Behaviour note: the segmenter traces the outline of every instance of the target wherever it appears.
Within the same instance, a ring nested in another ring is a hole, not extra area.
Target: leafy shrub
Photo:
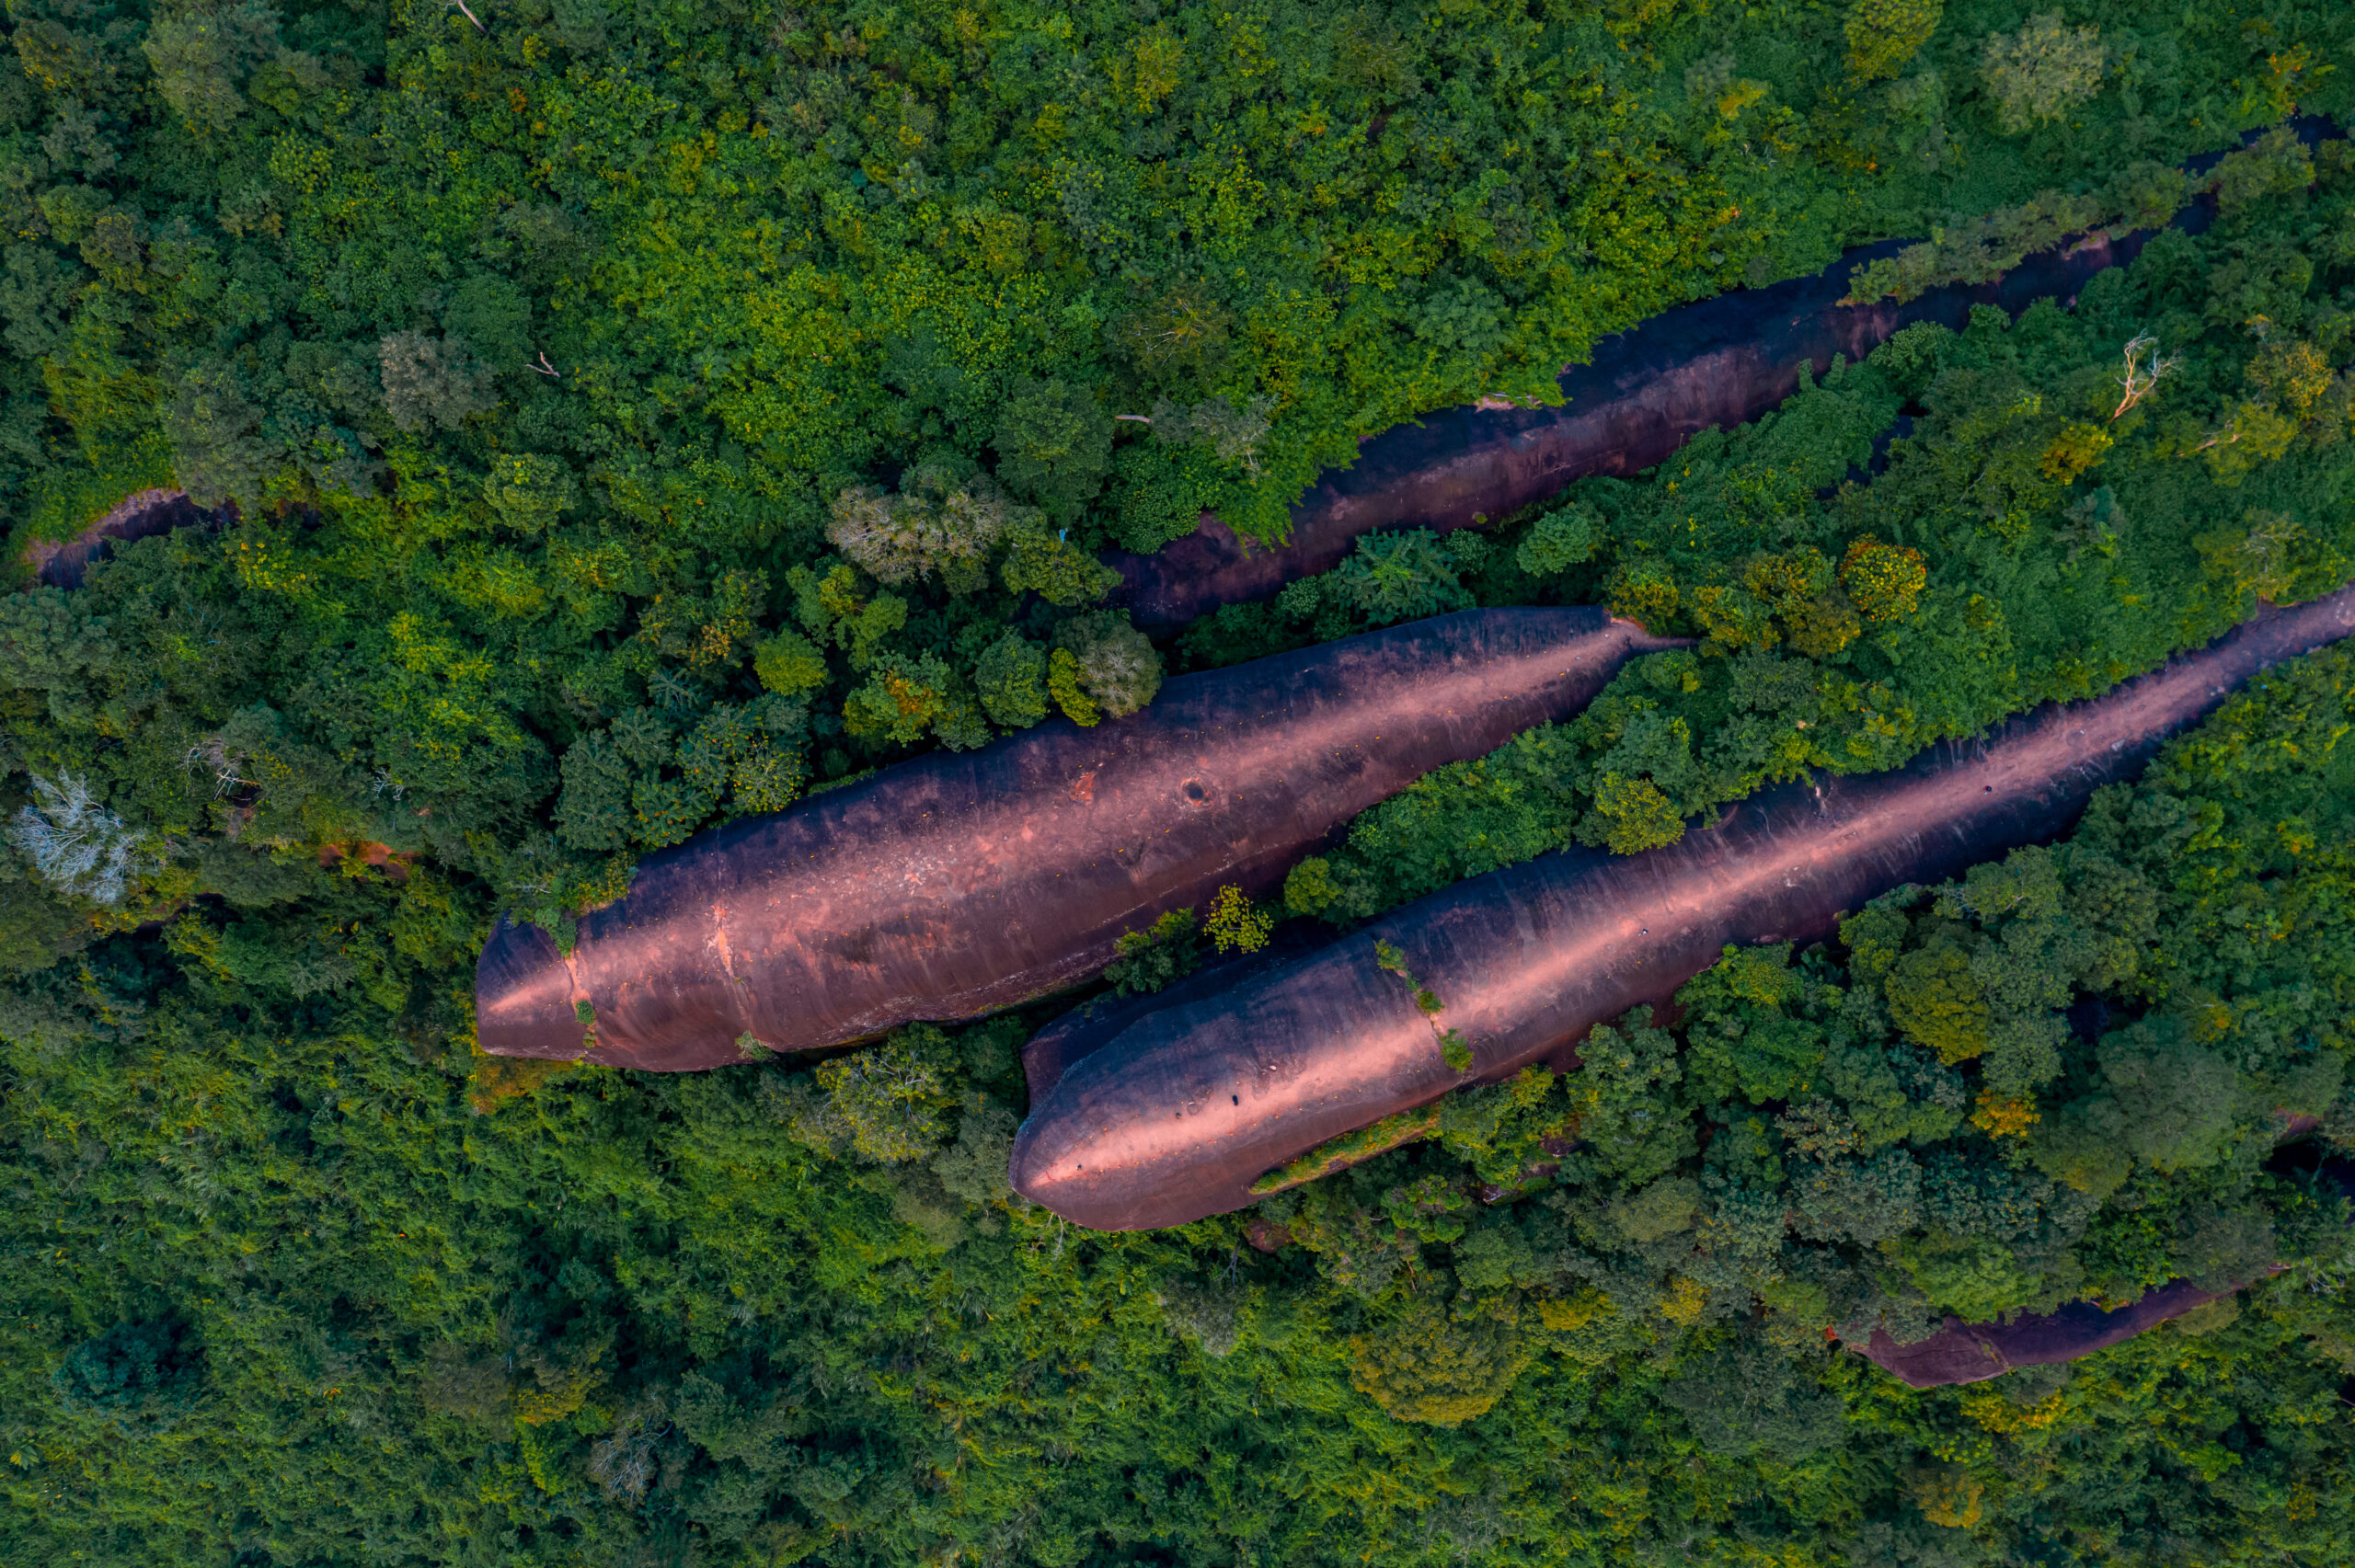
[[[1057,645],[1050,664],[1050,691],[1064,712],[1077,723],[1091,725],[1101,716],[1121,717],[1145,707],[1160,689],[1162,671],[1159,656],[1146,637],[1132,626],[1123,612],[1099,612],[1074,617],[1058,628]]]
[[[2058,119],[2096,94],[2109,61],[2096,27],[2067,28],[2057,13],[2032,16],[2016,34],[1990,34],[1982,54],[1982,75],[1997,108],[1999,124],[2005,133],[2018,133],[2039,121]]]
[[[1860,82],[1897,76],[1932,35],[1943,15],[1944,0],[1857,0],[1850,6],[1844,23],[1849,75]]]

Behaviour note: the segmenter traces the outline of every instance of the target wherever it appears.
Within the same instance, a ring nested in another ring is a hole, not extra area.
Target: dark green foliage
[[[1048,661],[1045,652],[1011,631],[990,646],[976,664],[975,679],[982,705],[993,722],[1008,729],[1027,728],[1049,716],[1048,696],[1044,685]]]
[[[68,1416],[92,1418],[129,1438],[151,1438],[166,1431],[196,1402],[201,1388],[201,1355],[185,1344],[186,1326],[170,1321],[121,1322],[68,1353],[51,1379],[58,1404]]]
[[[2162,235],[2132,267],[2096,278],[2069,314],[2041,303],[2013,322],[1982,309],[1963,334],[1915,326],[1750,428],[1700,437],[1645,481],[1593,480],[1574,487],[1571,501],[1505,533],[1519,576],[1471,562],[1485,603],[1597,593],[1654,630],[1696,635],[1700,650],[1636,660],[1577,720],[1533,731],[1487,758],[1441,770],[1360,818],[1291,908],[1334,921],[1360,919],[1457,879],[1575,842],[1627,853],[1679,838],[1688,820],[1810,767],[1869,773],[2044,701],[2085,697],[2225,630],[2264,600],[2290,603],[2334,589],[2355,570],[2355,518],[2341,498],[2355,460],[2344,369],[2355,306],[2345,269],[2318,268],[2308,252],[2355,195],[2336,184],[2317,209],[2277,201],[2197,240]],[[1909,958],[1893,1007],[1915,1041],[1955,1060],[1993,1051],[2001,1072],[2034,1077],[2050,1049],[2015,1018],[2030,996],[1982,995],[1967,952],[1936,948]],[[2051,882],[2003,893],[2019,913],[2009,941],[2039,944],[2050,977],[2099,979],[2109,956],[2051,926]],[[1365,623],[1342,612],[1379,556],[1287,588],[1279,609],[1332,636]],[[1843,482],[1907,399],[1926,408],[1874,484]],[[2128,345],[2156,342],[2170,358],[2158,384],[2120,412]],[[1457,579],[1425,568],[1425,613]],[[1430,562],[1456,545],[1407,535]]]
[[[1120,996],[1158,991],[1192,971],[1201,957],[1194,910],[1171,910],[1158,917],[1148,929],[1122,933],[1118,942],[1119,958],[1105,971],[1104,978]]]
[[[1012,489],[1042,508],[1054,521],[1066,524],[1077,519],[1100,487],[1112,447],[1111,422],[1086,391],[1057,380],[1020,382],[1012,387],[998,417],[994,442],[999,457],[997,475]]]
[[[1008,1191],[1022,1036],[1061,1002],[955,1031],[917,1024],[844,1056],[672,1079],[473,1058],[471,966],[495,914],[571,924],[626,888],[633,856],[931,747],[1148,701],[1162,658],[1103,603],[1102,544],[1153,549],[1212,509],[1254,540],[1363,434],[1480,395],[1544,398],[1560,364],[1670,303],[1820,267],[1854,240],[1947,231],[1916,269],[1967,271],[2067,226],[2166,206],[2178,159],[2290,112],[2348,103],[2345,7],[2089,12],[2103,56],[1986,52],[2031,18],[1988,6],[1376,7],[623,6],[600,0],[19,5],[0,83],[0,498],[25,544],[70,536],[134,490],[175,482],[242,520],[123,547],[79,589],[0,601],[0,1557],[29,1564],[1253,1562],[2329,1561],[2355,1529],[2339,1386],[2355,1366],[2340,1207],[2263,1162],[2283,1112],[2347,1135],[2347,666],[2334,656],[2277,672],[2058,848],[1858,915],[1831,950],[1734,954],[1666,1013],[1598,1033],[1579,1072],[1470,1088],[1429,1109],[1423,1140],[1178,1233],[1084,1236]],[[1910,333],[1752,430],[1701,440],[1649,481],[1587,484],[1532,522],[1369,539],[1344,569],[1183,632],[1171,668],[1208,668],[1468,603],[1609,601],[1704,647],[1640,662],[1587,717],[1424,783],[1292,876],[1293,907],[1346,919],[1571,840],[1629,849],[1800,766],[1878,767],[2036,700],[2089,693],[2275,598],[2347,573],[2349,160],[2274,141],[2224,168],[2222,226],[2015,325]],[[2050,1387],[1905,1395],[1823,1340],[2188,1276],[2228,1284],[2286,1258],[2292,1275]],[[2145,333],[2174,364],[2113,426],[2125,346]],[[1840,486],[1906,404],[1917,430],[1880,484]],[[1160,927],[1116,983],[1177,974],[1192,939]]]

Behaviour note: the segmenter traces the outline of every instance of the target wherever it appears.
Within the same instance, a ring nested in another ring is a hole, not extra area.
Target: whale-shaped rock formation
[[[1763,794],[1672,845],[1628,857],[1562,851],[1475,878],[1406,906],[1309,955],[1255,974],[1227,990],[1130,1016],[1122,1028],[1062,1046],[1052,1078],[1041,1071],[1011,1160],[1011,1181],[1021,1195],[1088,1228],[1129,1230],[1178,1224],[1248,1205],[1253,1180],[1332,1139],[1431,1101],[1464,1083],[1496,1081],[1542,1059],[1568,1068],[1588,1030],[1641,1002],[1660,1001],[1716,960],[1724,947],[1829,935],[1841,915],[1901,885],[1947,880],[1976,862],[2066,831],[2097,786],[2133,775],[2167,738],[2200,719],[2261,668],[2355,633],[2355,587],[2294,609],[2265,611],[2227,635],[2095,701],[2046,706],[1973,740],[1937,746],[1903,769],[1861,778],[1820,775]],[[1470,1047],[1468,1070],[1450,1067],[1442,1033]]]
[[[741,1059],[745,1039],[773,1050],[819,1049],[916,1021],[962,1019],[1053,992],[1110,962],[1120,935],[1232,885],[1263,891],[1324,836],[1436,767],[1488,752],[1525,728],[1575,713],[1635,654],[1683,645],[1594,608],[1468,611],[1170,681],[1147,710],[1085,730],[1062,718],[969,753],[930,753],[775,814],[717,829],[642,862],[627,897],[583,917],[569,955],[536,927],[502,921],[479,957],[477,986],[478,1039],[486,1051],[666,1070],[703,1070]]]

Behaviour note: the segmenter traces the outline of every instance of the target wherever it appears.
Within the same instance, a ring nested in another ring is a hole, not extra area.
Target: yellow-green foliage
[[[2283,1110],[2348,1133],[2346,660],[2276,670],[2060,848],[1852,919],[1841,944],[1748,954],[1580,1044],[1582,1067],[1450,1093],[1411,1136],[1233,1215],[1164,1233],[1081,1233],[1006,1185],[1026,1092],[1015,1047],[1064,1000],[955,1029],[921,1024],[817,1065],[766,1055],[697,1076],[475,1059],[473,964],[502,914],[569,940],[645,853],[931,749],[1149,703],[1160,677],[1459,606],[1610,602],[1696,645],[1637,661],[1589,712],[1407,790],[1291,883],[1287,904],[1342,921],[1556,847],[1637,845],[1806,767],[1875,770],[2041,700],[2093,694],[2249,612],[2349,576],[2348,155],[2273,133],[2217,169],[2218,223],[2018,322],[1913,329],[1750,429],[1701,436],[1648,478],[1582,482],[1534,521],[1367,539],[1342,568],[1151,645],[1105,603],[1104,546],[1154,549],[1212,510],[1255,542],[1373,431],[1487,395],[1542,403],[1562,365],[1669,303],[1819,269],[1849,243],[1941,233],[1858,289],[1978,277],[2089,225],[2147,227],[2190,197],[2180,160],[2290,111],[2344,112],[2355,17],[2313,0],[2248,17],[2130,4],[1982,74],[1986,10],[1592,6],[1074,5],[25,3],[0,77],[0,498],[23,548],[166,478],[242,521],[123,547],[80,588],[0,599],[0,1560],[29,1563],[1207,1562],[2109,1561],[2159,1537],[2184,1561],[2327,1562],[2355,1532],[2339,1386],[2355,1360],[2332,1213],[2264,1153]],[[2199,1327],[2128,1345],[2001,1420],[1961,1394],[1904,1394],[1822,1339],[2263,1270],[2299,1270]],[[1956,1017],[1917,972],[1951,950],[1979,988],[1978,1055],[1947,1065],[1897,1024]],[[1192,957],[1191,933],[1157,926],[1126,955],[1148,982]],[[1916,422],[1878,480],[1849,483],[1901,408]]]
[[[1352,1384],[1398,1420],[1452,1427],[1488,1413],[1509,1390],[1533,1356],[1526,1340],[1501,1324],[1483,1320],[1458,1322],[1440,1309],[1423,1308],[1376,1334],[1353,1339]]]
[[[1257,1196],[1270,1195],[1332,1173],[1374,1155],[1431,1135],[1440,1125],[1441,1110],[1437,1104],[1387,1116],[1361,1129],[1331,1139],[1254,1182],[1250,1190]]]
[[[1931,37],[1944,12],[1944,0],[1855,0],[1844,24],[1848,49],[1847,70],[1859,82],[1898,75]]]

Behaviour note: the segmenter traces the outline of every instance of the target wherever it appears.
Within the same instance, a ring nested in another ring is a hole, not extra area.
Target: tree
[[[555,814],[557,836],[571,848],[592,852],[622,848],[629,840],[631,795],[635,775],[627,761],[603,734],[591,734],[566,750],[561,763],[562,789],[557,798]]]
[[[879,1045],[821,1063],[796,1098],[789,1116],[793,1138],[822,1149],[842,1149],[879,1163],[902,1163],[927,1157],[949,1139],[948,1111],[953,1109],[956,1054],[948,1037],[935,1025],[915,1024],[894,1031]]]
[[[896,495],[872,486],[849,486],[837,496],[830,510],[827,536],[854,564],[886,584],[898,585],[937,575],[952,593],[972,592],[986,583],[982,560],[1017,519],[988,477],[975,474],[958,480],[945,464],[924,464],[907,472]]]
[[[1906,1036],[1936,1053],[1941,1062],[1951,1065],[1979,1056],[1987,1050],[1991,1012],[1966,950],[1956,941],[1944,941],[1905,954],[1895,962],[1883,986],[1890,1017]]]
[[[53,715],[57,700],[80,698],[118,657],[104,621],[81,613],[88,605],[58,588],[43,585],[0,598],[0,682],[16,691],[52,692]]]
[[[1006,729],[1028,728],[1044,720],[1050,713],[1048,693],[1043,683],[1048,665],[1047,652],[1016,632],[1008,631],[987,647],[975,665],[974,681],[982,708],[993,722]]]
[[[2066,28],[2058,14],[2033,15],[2016,34],[1990,34],[1982,54],[1982,75],[1997,108],[1999,126],[2005,134],[2016,134],[2042,120],[2056,119],[2095,96],[2108,63],[2097,27]]]
[[[1102,716],[1120,717],[1143,708],[1158,691],[1163,678],[1159,657],[1148,639],[1130,624],[1124,612],[1098,612],[1075,617],[1059,628],[1053,657],[1050,660],[1050,692],[1074,722],[1091,726]]]
[[[1556,576],[1592,556],[1602,539],[1602,522],[1591,506],[1575,502],[1540,516],[1517,549],[1516,561],[1522,570],[1538,577]]]
[[[159,8],[141,46],[155,72],[159,93],[200,135],[225,130],[246,106],[237,86],[253,66],[278,52],[279,17],[268,0],[195,0]]]
[[[1150,420],[1155,442],[1169,445],[1197,445],[1208,448],[1221,463],[1257,476],[1259,470],[1257,452],[1269,432],[1272,400],[1260,395],[1241,407],[1223,398],[1207,399],[1189,407],[1165,400],[1156,401]]]
[[[50,1379],[56,1399],[70,1414],[93,1416],[129,1437],[148,1439],[170,1429],[196,1405],[203,1394],[202,1353],[185,1324],[169,1319],[118,1323],[72,1350]]]
[[[1882,545],[1869,534],[1852,542],[1840,568],[1841,584],[1866,619],[1878,623],[1901,621],[1913,614],[1926,579],[1926,568],[1921,553],[1913,548]]]
[[[20,807],[7,829],[8,837],[27,856],[39,875],[60,890],[106,906],[121,903],[132,881],[161,864],[148,835],[131,827],[97,799],[84,778],[66,773],[54,780],[36,774],[31,778],[36,802]]]
[[[849,734],[876,737],[895,744],[913,745],[929,732],[952,750],[971,750],[986,743],[990,737],[974,700],[954,670],[935,654],[884,653],[868,663],[867,681],[845,699],[844,716]]]
[[[521,372],[531,359],[531,315],[529,299],[515,283],[493,271],[474,271],[459,283],[442,314],[443,326],[452,341],[465,345],[490,375]]]
[[[1060,524],[1075,521],[1101,487],[1112,454],[1112,424],[1087,389],[1056,379],[1017,381],[1003,407],[996,425],[997,476],[1007,487],[1035,502]]]
[[[1273,916],[1257,910],[1250,899],[1239,887],[1231,885],[1220,887],[1203,921],[1203,929],[1221,953],[1234,952],[1251,953],[1266,945],[1273,925]]]
[[[555,457],[534,453],[516,453],[495,458],[484,483],[484,496],[500,520],[510,527],[527,533],[541,533],[553,529],[563,513],[577,503],[578,488],[569,466]]]
[[[1787,1465],[1841,1443],[1845,1436],[1840,1399],[1808,1376],[1803,1363],[1764,1346],[1735,1341],[1708,1355],[1694,1357],[1685,1372],[1661,1386],[1661,1401],[1683,1413],[1696,1438],[1712,1453],[1738,1454],[1759,1450]]]
[[[1594,806],[1588,821],[1581,825],[1582,836],[1600,840],[1614,853],[1629,854],[1679,841],[1683,834],[1683,821],[1666,795],[1652,779],[1607,771],[1597,776],[1594,786]]]
[[[1050,533],[1033,512],[1028,518],[1017,515],[1009,526],[1007,556],[1001,570],[1001,579],[1009,590],[1017,593],[1036,591],[1049,603],[1065,608],[1096,601],[1120,580],[1118,573],[1078,546],[1068,542],[1063,531]]]
[[[1196,911],[1189,909],[1163,912],[1146,930],[1124,932],[1116,941],[1117,959],[1106,969],[1104,977],[1120,997],[1156,992],[1192,971],[1200,960]]]
[[[2230,1143],[2239,1100],[2239,1074],[2228,1059],[2194,1043],[2178,1019],[2146,1021],[2104,1037],[2098,1049],[2102,1076],[2119,1108],[2114,1124],[2126,1149],[2152,1169],[2164,1173],[2210,1165],[2219,1159]]]
[[[1898,76],[1933,34],[1943,14],[1943,0],[1854,0],[1844,23],[1850,76],[1860,82]]]
[[[1172,1331],[1181,1339],[1195,1345],[1206,1356],[1220,1359],[1231,1355],[1243,1340],[1244,1301],[1234,1287],[1204,1286],[1188,1279],[1167,1285],[1155,1294]]]
[[[1598,1025],[1580,1046],[1581,1070],[1568,1081],[1570,1102],[1580,1114],[1579,1129],[1601,1168],[1631,1187],[1644,1185],[1669,1172],[1695,1150],[1694,1130],[1672,1092],[1682,1079],[1675,1041],[1667,1032],[1638,1024],[1639,1013],[1620,1020],[1617,1028]]]
[[[213,361],[189,370],[165,418],[165,429],[173,448],[175,471],[181,486],[200,507],[215,507],[233,500],[251,507],[284,460],[284,451],[262,430],[262,411],[248,398],[236,374],[227,366]]]
[[[492,372],[476,361],[458,339],[431,338],[413,330],[385,335],[379,346],[385,406],[396,425],[405,432],[420,433],[432,427],[454,431],[468,418],[488,412],[495,405]]]
[[[1436,534],[1423,529],[1399,532],[1374,532],[1360,536],[1353,552],[1337,569],[1334,584],[1337,594],[1359,612],[1367,625],[1377,627],[1470,607],[1474,601],[1459,582],[1453,564]]]
[[[1522,1337],[1483,1317],[1462,1322],[1442,1308],[1424,1303],[1379,1331],[1352,1338],[1352,1384],[1396,1419],[1451,1427],[1487,1413],[1508,1392],[1534,1356]]]
[[[823,688],[832,678],[823,652],[807,637],[790,630],[782,630],[758,643],[754,651],[754,668],[756,676],[768,692],[789,696]]]

